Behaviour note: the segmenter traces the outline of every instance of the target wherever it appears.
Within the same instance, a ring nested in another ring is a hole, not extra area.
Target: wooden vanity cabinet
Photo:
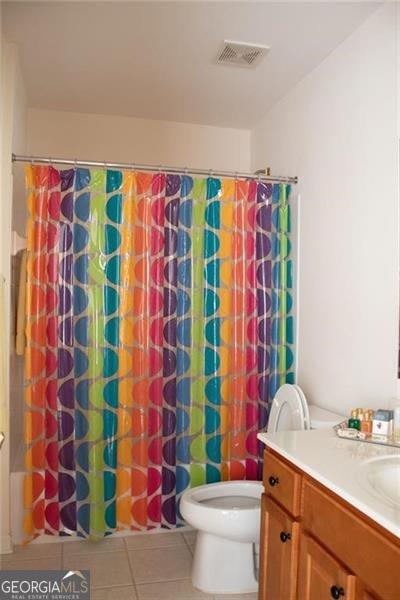
[[[298,597],[304,600],[321,600],[324,598],[342,598],[348,600],[355,600],[356,584],[356,578],[346,569],[328,552],[309,535],[302,532],[299,559]]]
[[[353,507],[268,448],[265,452],[264,475],[264,493],[262,499],[259,584],[259,600],[400,600],[400,541]]]
[[[262,499],[262,535],[260,559],[260,571],[262,575],[260,585],[264,587],[261,597],[291,600],[295,600],[296,596],[297,562],[300,526],[298,522],[293,519],[264,493]]]
[[[284,462],[272,453],[268,453],[268,458],[264,464],[263,484],[266,492],[271,498],[275,500],[292,516],[296,517],[300,516],[301,485],[301,475],[288,464]]]

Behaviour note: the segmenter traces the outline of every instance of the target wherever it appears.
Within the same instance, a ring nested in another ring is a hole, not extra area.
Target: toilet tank
[[[311,429],[319,429],[330,428],[346,419],[346,416],[335,413],[327,410],[316,405],[309,405],[309,409]]]

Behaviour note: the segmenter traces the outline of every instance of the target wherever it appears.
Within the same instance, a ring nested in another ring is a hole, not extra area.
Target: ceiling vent
[[[225,40],[218,54],[216,61],[217,64],[238,66],[248,68],[254,68],[267,53],[271,47],[268,46]]]

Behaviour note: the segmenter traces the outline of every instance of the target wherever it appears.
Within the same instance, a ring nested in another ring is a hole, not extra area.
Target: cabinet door
[[[362,583],[359,583],[357,590],[356,596],[357,600],[379,600],[378,597],[374,595],[365,589]]]
[[[260,582],[259,589],[259,600],[294,600],[296,596],[298,550],[299,536],[299,523],[290,518],[284,510],[265,494],[263,494],[262,503],[260,566],[259,575]]]
[[[350,573],[336,561],[333,557],[308,535],[302,533],[300,544],[299,573],[299,597],[302,600],[327,600],[331,599],[344,600],[355,600],[356,577]]]
[[[339,558],[344,565],[361,580],[365,589],[371,594],[386,600],[400,600],[400,578],[397,573],[400,565],[400,545],[398,539],[373,524],[370,519],[366,519],[351,507],[328,490],[317,483],[304,478],[303,493],[303,511],[302,526],[304,530],[310,533],[313,538],[320,540],[331,554]]]

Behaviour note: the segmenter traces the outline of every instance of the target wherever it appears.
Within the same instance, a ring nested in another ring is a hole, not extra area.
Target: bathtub
[[[10,510],[11,537],[13,545],[18,545],[27,540],[23,528],[24,509],[23,504],[24,465],[25,447],[23,441],[14,453],[14,458],[11,465],[10,490],[11,497]],[[74,536],[62,536],[40,535],[31,543],[66,543],[74,541],[86,541],[85,538]],[[135,531],[127,530],[115,532],[112,537],[122,537],[139,534]],[[141,534],[156,535],[160,533],[164,533],[169,530],[161,528],[138,532]],[[174,530],[178,532],[192,531],[193,528],[185,525]]]
[[[24,514],[23,499],[24,467],[24,463],[25,447],[23,441],[18,447],[14,453],[13,460],[11,464],[10,485],[10,519],[12,543],[15,545],[22,543],[26,537],[23,531],[23,518]]]

